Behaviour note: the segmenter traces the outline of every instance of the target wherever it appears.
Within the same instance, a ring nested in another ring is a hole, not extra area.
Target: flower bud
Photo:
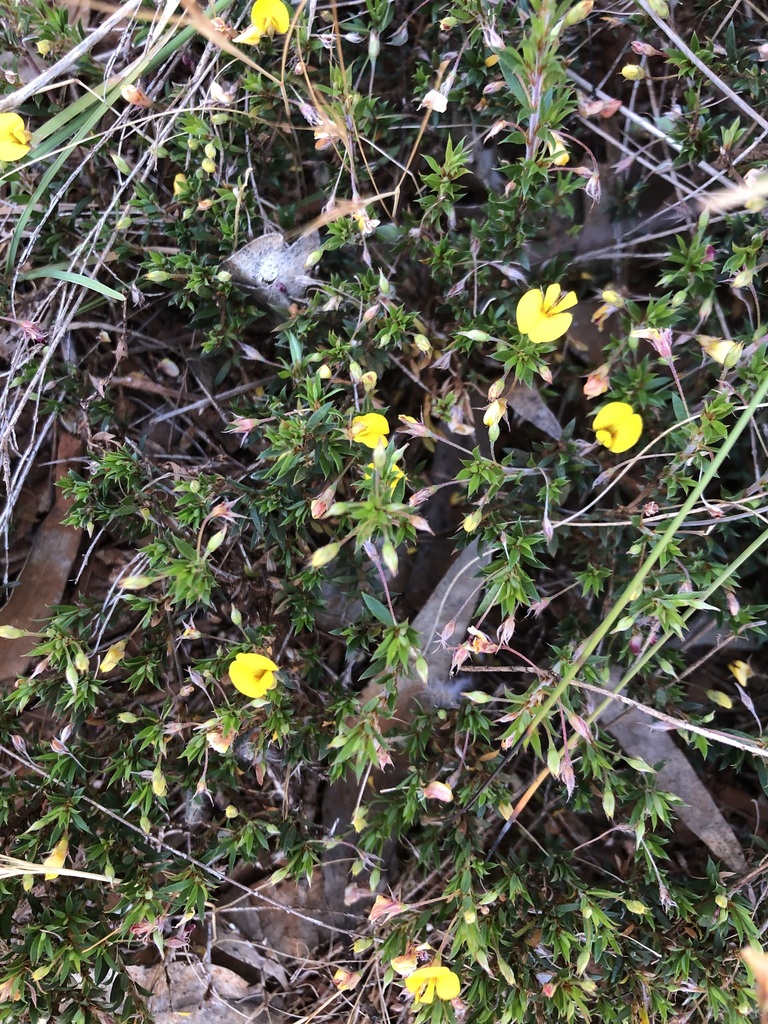
[[[592,11],[594,4],[594,0],[579,0],[566,14],[564,20],[564,28],[572,27],[586,19]]]
[[[336,558],[339,552],[341,544],[335,542],[319,548],[314,551],[310,559],[310,566],[315,569],[321,568],[328,564]]]
[[[393,544],[389,541],[384,541],[381,552],[383,561],[388,571],[392,577],[396,576],[398,571],[399,566],[397,553]]]
[[[621,70],[621,74],[627,81],[641,81],[646,77],[646,73],[643,67],[637,64],[626,64]]]
[[[477,509],[466,516],[461,524],[463,530],[468,533],[474,532],[478,527],[480,523],[482,515],[481,509]]]
[[[470,330],[456,332],[461,336],[465,337],[472,341],[481,342],[485,342],[489,341],[491,337],[487,332],[476,329],[472,329]]]
[[[506,387],[506,382],[504,378],[495,381],[489,388],[488,393],[488,398],[489,402],[493,402],[500,398]]]
[[[605,363],[590,373],[583,387],[583,394],[588,398],[594,398],[608,391],[609,385],[609,375],[610,369],[609,364]]]

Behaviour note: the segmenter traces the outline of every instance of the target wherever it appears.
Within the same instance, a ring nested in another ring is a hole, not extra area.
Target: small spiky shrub
[[[150,1019],[126,965],[207,948],[219,889],[243,862],[274,883],[310,878],[339,840],[301,786],[307,776],[355,789],[353,872],[375,891],[393,838],[401,853],[400,879],[327,955],[327,968],[286,1009],[308,1018],[321,991],[325,1013],[398,1013],[405,997],[419,1022],[742,1020],[749,1010],[748,981],[735,953],[760,935],[762,826],[751,816],[766,784],[759,655],[720,653],[732,637],[756,652],[766,621],[760,561],[765,532],[765,176],[760,176],[763,72],[757,7],[635,1],[598,13],[590,1],[299,4],[222,2],[207,12],[126,4],[112,16],[31,1],[0,4],[5,73],[0,118],[4,228],[2,447],[7,608],[0,627],[14,671],[3,696],[1,812],[9,870],[0,876],[0,1019],[83,1023]],[[599,723],[612,691],[627,695],[677,735],[705,790],[719,777],[743,800],[737,842],[754,871],[736,875],[674,829],[681,798],[657,785],[658,766],[629,751]],[[422,650],[412,621],[456,549],[476,543],[485,560],[472,634],[441,637],[473,678],[461,703],[429,714],[398,700],[406,680],[423,678],[431,652]],[[300,270],[319,282],[296,302],[264,306],[265,279],[251,292],[235,282],[225,260],[252,236],[320,230],[319,247]],[[80,556],[65,569],[59,594],[20,621],[16,595],[36,590],[19,559],[50,465],[62,460],[62,437],[74,438],[46,527],[80,532]],[[365,786],[393,757],[400,767],[391,785]],[[690,636],[697,621],[718,638],[695,647]]]

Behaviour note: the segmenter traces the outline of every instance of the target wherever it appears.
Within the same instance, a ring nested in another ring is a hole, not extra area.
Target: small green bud
[[[389,541],[385,541],[382,547],[382,558],[387,569],[392,577],[396,576],[399,568],[397,552],[393,544]]]
[[[211,554],[219,548],[225,539],[227,534],[226,528],[216,532],[209,540],[206,545],[206,553]]]
[[[580,0],[566,13],[563,24],[565,28],[572,27],[586,19],[591,12],[594,5],[594,0]]]
[[[321,568],[328,564],[336,558],[339,552],[341,545],[335,542],[316,549],[313,553],[310,559],[310,566],[315,569]]]

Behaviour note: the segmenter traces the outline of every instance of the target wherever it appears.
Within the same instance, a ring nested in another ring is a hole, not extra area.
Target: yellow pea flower
[[[279,671],[279,666],[266,656],[255,652],[238,654],[228,668],[230,679],[235,688],[246,696],[253,699],[259,699],[264,697],[266,693],[276,685],[275,673]]]
[[[379,413],[368,413],[353,418],[348,434],[350,440],[364,445],[372,449],[376,448],[380,442],[385,443],[390,430],[389,424],[385,416]]]
[[[256,0],[251,11],[251,23],[248,28],[233,40],[237,43],[244,43],[250,45],[258,45],[265,34],[270,37],[276,32],[280,34],[286,33],[290,25],[291,13],[282,0]]]
[[[31,133],[26,129],[23,119],[17,113],[5,112],[0,114],[0,161],[7,162],[19,160],[25,156],[30,150],[29,142],[32,137]]]
[[[632,406],[624,402],[611,402],[598,411],[592,426],[595,432],[597,441],[614,453],[621,453],[627,450],[637,443],[642,433],[643,425],[641,416],[633,411]]]
[[[458,996],[460,989],[460,978],[448,968],[441,965],[432,964],[428,966],[417,969],[405,979],[405,984],[408,991],[414,995],[414,1004],[430,1004],[434,1002],[435,996],[443,1000],[451,1000]]]
[[[563,293],[558,283],[547,286],[546,293],[539,289],[531,289],[522,296],[517,305],[516,312],[517,325],[521,333],[528,335],[531,341],[537,344],[551,342],[565,334],[572,322],[572,314],[565,311],[576,305],[577,299],[574,291]]]

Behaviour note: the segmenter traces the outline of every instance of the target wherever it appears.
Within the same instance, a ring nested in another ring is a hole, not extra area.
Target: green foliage
[[[56,486],[66,525],[83,532],[85,550],[62,600],[22,632],[34,660],[1,698],[3,853],[38,866],[64,843],[68,867],[107,879],[13,871],[0,879],[0,1019],[80,1024],[149,1020],[125,965],[189,950],[192,921],[207,939],[220,885],[245,861],[264,885],[316,880],[334,854],[353,856],[355,884],[396,891],[399,912],[366,924],[342,956],[384,1018],[403,1013],[395,957],[440,958],[461,978],[461,1001],[412,1006],[416,1023],[743,1021],[750,1003],[737,949],[760,938],[760,898],[676,834],[681,798],[658,787],[656,771],[601,729],[596,707],[621,673],[634,700],[672,721],[700,777],[736,777],[755,805],[768,781],[755,729],[766,708],[725,669],[685,643],[700,618],[719,636],[764,637],[764,576],[766,226],[761,203],[692,215],[694,196],[714,178],[754,181],[764,72],[754,52],[761,25],[749,4],[724,12],[703,3],[664,33],[640,6],[606,17],[566,1],[367,3],[294,6],[295,32],[231,55],[189,26],[125,22],[124,47],[88,51],[53,85],[20,101],[18,112],[34,132],[29,157],[0,165],[9,231],[3,313],[2,465],[8,500],[7,596],[22,566],[12,541],[45,506],[36,494],[62,433],[81,437],[83,453]],[[458,705],[423,710],[400,700],[405,680],[423,679],[427,665],[413,621],[424,599],[419,572],[475,540],[487,555],[473,634],[437,636],[473,674]],[[320,252],[305,301],[274,310],[223,272],[222,262],[251,237],[321,223]],[[87,38],[73,8],[0,2],[6,95]],[[536,343],[517,320],[522,295],[551,285],[576,293],[578,318],[555,340]],[[627,451],[597,443],[592,413],[605,402],[626,402],[643,418],[642,438]],[[259,651],[279,663],[278,685],[253,701],[235,688],[227,672],[237,654]],[[332,826],[303,790],[304,780],[356,793],[352,831]],[[355,417],[383,414],[391,428],[375,451],[355,438]],[[648,77],[631,84],[601,62],[629,46]],[[593,112],[574,74],[625,108]],[[242,31],[247,7],[220,2],[217,16]],[[84,274],[127,297],[123,305],[70,276]],[[762,856],[763,836],[740,835],[748,859]],[[319,968],[311,991],[337,997]],[[730,343],[734,359],[712,356],[710,342]],[[149,93],[149,107],[131,101],[131,82]],[[397,845],[404,873],[384,877]],[[589,399],[594,378],[608,389]]]

